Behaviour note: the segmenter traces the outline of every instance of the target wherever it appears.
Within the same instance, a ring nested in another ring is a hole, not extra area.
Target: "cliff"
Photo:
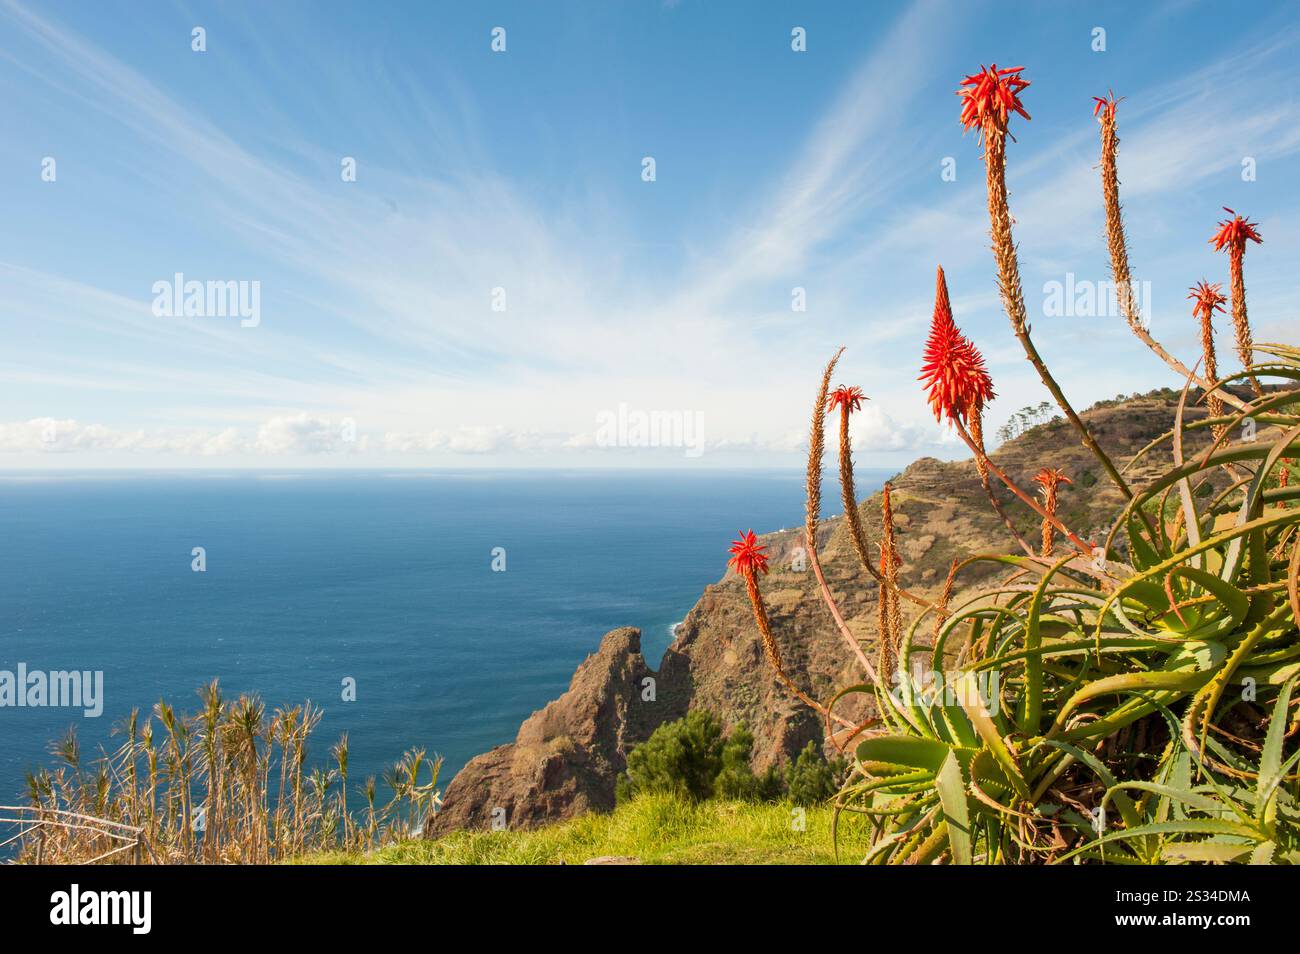
[[[443,810],[430,822],[430,833],[491,826],[494,808],[502,810],[508,827],[525,827],[613,806],[615,778],[625,768],[627,752],[662,722],[678,718],[690,708],[703,707],[721,716],[727,727],[743,720],[755,734],[754,761],[756,769],[787,760],[811,740],[822,741],[820,720],[779,685],[764,660],[743,583],[730,574],[707,588],[679,628],[656,674],[641,656],[637,629],[613,630],[577,670],[568,691],[524,722],[515,741],[470,760],[446,790]],[[989,505],[971,460],[946,463],[923,457],[892,480],[894,512],[903,564],[900,585],[924,595],[936,595],[953,559],[981,551],[1012,552],[1014,542]],[[813,575],[794,561],[803,529],[790,529],[764,535],[772,568],[763,585],[771,619],[791,675],[815,698],[827,699],[839,689],[861,681],[818,593]],[[1060,516],[1081,535],[1098,535],[1123,505],[1121,496],[1066,422],[1058,420],[1037,426],[990,455],[1021,487],[1032,488],[1031,476],[1046,465],[1062,468],[1074,483],[1061,489]],[[1164,391],[1097,405],[1082,415],[1096,438],[1119,465],[1172,425],[1178,395]],[[852,630],[868,645],[875,643],[876,584],[857,564],[841,516],[823,522],[818,548],[827,578]],[[1037,541],[1038,517],[1003,489],[998,496],[1028,539]],[[878,493],[858,505],[871,541],[879,540],[880,502]],[[1127,475],[1139,488],[1170,455],[1168,445]],[[958,577],[958,591],[985,583],[991,570],[971,570]],[[823,499],[834,500],[840,491],[833,463],[824,478]],[[1200,408],[1188,408],[1189,421],[1204,415]],[[853,716],[852,705],[836,709]]]

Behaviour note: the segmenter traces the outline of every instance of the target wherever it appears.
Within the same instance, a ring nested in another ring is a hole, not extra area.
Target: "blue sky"
[[[898,467],[919,455],[962,456],[959,446],[932,421],[915,381],[939,263],[947,270],[957,321],[984,350],[999,391],[989,429],[1045,395],[1018,350],[996,297],[977,144],[957,126],[956,82],[983,63],[1026,66],[1028,123],[1017,122],[1008,172],[1029,310],[1039,346],[1077,404],[1176,382],[1112,314],[1045,314],[1048,284],[1108,280],[1091,97],[1112,89],[1122,96],[1120,169],[1135,277],[1148,283],[1152,333],[1191,360],[1196,341],[1184,294],[1196,279],[1226,280],[1226,261],[1205,244],[1226,204],[1258,221],[1266,243],[1249,251],[1245,270],[1256,340],[1294,339],[1300,125],[1296,88],[1300,22],[1284,4],[1144,4],[626,3],[155,4],[0,1],[0,283],[0,467],[783,466],[797,463],[820,366],[843,343],[842,378],[871,396],[855,433],[861,466]],[[258,283],[258,318],[156,315],[154,284],[185,280]],[[807,51],[791,50],[793,28],[805,28]],[[505,28],[505,52],[491,50],[493,27]],[[206,52],[191,49],[193,28],[206,30]],[[356,159],[356,182],[341,177],[344,157]],[[806,311],[792,310],[793,288],[804,288]],[[644,157],[655,159],[655,181],[643,180]]]

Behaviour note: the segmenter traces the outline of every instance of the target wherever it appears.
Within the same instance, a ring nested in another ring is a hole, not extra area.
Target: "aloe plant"
[[[868,814],[878,833],[868,863],[1091,861],[1129,862],[1300,861],[1299,751],[1284,752],[1298,727],[1293,689],[1300,672],[1297,578],[1300,562],[1300,493],[1268,479],[1300,445],[1300,350],[1266,344],[1279,363],[1254,366],[1229,382],[1252,375],[1284,382],[1229,418],[1185,421],[1181,404],[1176,426],[1129,465],[1172,442],[1174,465],[1134,495],[1092,565],[1106,568],[1102,579],[1078,571],[1088,557],[1076,551],[1053,561],[1028,556],[976,555],[965,563],[999,563],[1011,571],[1004,584],[972,594],[936,625],[930,608],[915,619],[899,652],[901,677],[896,687],[877,680],[842,692],[870,694],[883,725],[856,745],[855,773],[836,800],[840,810]],[[1222,426],[1235,433],[1249,416],[1260,429],[1255,440],[1231,444],[1207,439],[1193,460],[1183,454],[1191,440]],[[918,662],[931,672],[954,673],[941,693],[925,692],[909,670]],[[1150,531],[1137,512],[1164,514],[1168,495],[1177,494],[1180,504]],[[1204,499],[1194,488],[1214,488]]]
[[[985,70],[963,83],[963,123],[981,131],[986,150],[995,259],[1012,327],[1043,381],[1126,502],[1102,541],[1085,540],[1063,522],[1050,492],[1041,505],[988,457],[973,424],[993,392],[980,352],[952,321],[942,270],[923,374],[932,410],[952,424],[973,453],[984,490],[1023,554],[981,553],[956,564],[936,602],[908,593],[921,610],[904,629],[885,608],[898,605],[895,574],[875,570],[864,557],[860,529],[850,521],[859,560],[880,588],[879,665],[869,662],[822,575],[816,536],[827,385],[840,353],[827,366],[813,410],[806,545],[823,600],[866,679],[815,705],[837,746],[853,749],[853,770],[835,800],[837,820],[847,811],[869,817],[874,835],[866,863],[1300,862],[1300,786],[1296,684],[1300,677],[1300,489],[1289,485],[1288,461],[1300,452],[1300,348],[1281,344],[1250,344],[1265,359],[1233,375],[1200,377],[1157,348],[1188,380],[1169,430],[1119,468],[1076,414],[1029,339],[1003,185],[1005,123],[1027,84],[1016,70]],[[949,603],[963,571],[978,563],[1005,571],[1001,582]],[[1003,487],[1042,519],[1043,547],[1032,547],[1000,496]],[[1119,227],[1116,180],[1106,193],[1113,261],[1127,275],[1127,241]],[[874,716],[855,726],[836,709],[842,699],[866,695]],[[1238,340],[1249,340],[1238,254],[1232,261]],[[1104,160],[1114,180],[1114,99],[1103,123]],[[847,494],[852,486],[852,446],[841,438],[840,473]],[[747,576],[757,615],[763,601],[755,573]],[[1190,413],[1195,386],[1208,413]],[[1216,308],[1199,315],[1210,339]]]
[[[1230,779],[1180,745],[1175,755],[1164,762],[1156,781],[1111,782],[1102,801],[1103,812],[1108,802],[1124,796],[1134,808],[1130,826],[1099,835],[1060,859],[1079,857],[1134,863],[1232,862],[1300,864],[1300,806],[1293,786],[1284,785],[1300,760],[1300,750],[1284,758],[1284,740],[1296,728],[1288,713],[1297,677],[1286,680],[1274,703],[1259,758],[1253,763],[1216,742],[1210,742],[1212,754],[1229,767]]]

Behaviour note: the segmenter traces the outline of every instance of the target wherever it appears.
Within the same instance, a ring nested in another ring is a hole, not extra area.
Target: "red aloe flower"
[[[965,129],[975,128],[979,136],[986,138],[1006,132],[1009,115],[1013,112],[1030,119],[1019,98],[1019,93],[1031,84],[1019,76],[1024,67],[998,69],[995,64],[989,67],[981,66],[980,71],[963,79],[956,93],[962,100],[960,122]]]
[[[1229,208],[1223,207],[1233,218],[1219,222],[1219,231],[1209,240],[1217,252],[1226,249],[1235,254],[1244,251],[1247,239],[1262,244],[1262,239],[1257,229],[1257,223],[1252,223]]]
[[[1108,121],[1113,122],[1115,118],[1116,108],[1118,104],[1123,98],[1116,99],[1112,90],[1105,97],[1093,97],[1096,105],[1094,107],[1094,116],[1104,122]]]
[[[785,669],[779,645],[776,640],[758,582],[758,572],[768,572],[768,557],[763,553],[765,547],[758,545],[754,531],[742,532],[732,544],[729,552],[733,555],[729,563],[744,578],[764,654],[778,679],[794,696],[829,720],[833,718],[845,723],[843,717],[833,714],[796,685]]]
[[[1206,381],[1210,392],[1207,397],[1206,404],[1212,417],[1219,418],[1225,414],[1226,408],[1221,392],[1211,390],[1217,383],[1218,379],[1213,320],[1216,312],[1223,312],[1226,299],[1219,283],[1211,284],[1203,279],[1189,289],[1188,299],[1194,302],[1192,313],[1194,319],[1198,319],[1200,332]],[[1216,440],[1220,439],[1227,429],[1225,424],[1212,427],[1212,432]]]
[[[843,406],[846,413],[860,410],[861,402],[868,399],[858,387],[841,385],[829,395],[829,401],[827,413],[831,413],[839,407]]]
[[[1229,254],[1232,300],[1232,316],[1236,340],[1236,350],[1243,368],[1250,368],[1254,362],[1252,336],[1247,313],[1243,272],[1243,263],[1247,240],[1260,244],[1262,240],[1256,225],[1228,208],[1223,208],[1233,217],[1219,223],[1219,229],[1210,240],[1216,251],[1227,250]],[[1257,395],[1262,395],[1263,391],[1257,378],[1252,374],[1249,379]]]
[[[739,538],[732,543],[728,552],[733,555],[728,563],[738,573],[752,578],[756,572],[768,573],[768,558],[764,552],[767,547],[758,545],[756,534],[751,530],[740,534]]]
[[[1062,483],[1067,484],[1072,484],[1072,480],[1065,475],[1060,469],[1054,468],[1044,467],[1033,477],[1033,481],[1044,487],[1049,492]]]
[[[924,355],[924,362],[919,379],[929,391],[929,402],[937,420],[963,421],[982,410],[985,404],[995,396],[990,375],[987,371],[981,354],[971,341],[960,332],[953,320],[944,273],[941,267],[937,271],[936,298],[931,330]]]
[[[1194,301],[1192,312],[1193,317],[1205,320],[1211,320],[1215,313],[1224,311],[1224,304],[1227,300],[1226,296],[1221,293],[1221,283],[1211,284],[1203,280],[1190,288],[1187,298]]]
[[[1047,514],[1042,523],[1042,534],[1041,555],[1045,557],[1054,554],[1054,525],[1051,518],[1056,516],[1058,501],[1057,489],[1060,484],[1073,484],[1061,469],[1044,467],[1032,479],[1043,488],[1044,508]]]

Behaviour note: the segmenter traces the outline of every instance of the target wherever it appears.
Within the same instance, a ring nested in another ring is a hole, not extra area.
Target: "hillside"
[[[836,862],[831,809],[824,807],[802,810],[797,823],[791,805],[713,800],[694,803],[667,794],[644,795],[610,813],[591,813],[541,828],[498,831],[460,831],[432,840],[405,840],[369,853],[327,852],[296,859],[300,864],[419,864],[423,865],[532,864],[831,864]],[[855,817],[842,817],[838,832],[840,863],[857,863],[869,842],[867,825]]]
[[[754,761],[756,769],[787,760],[810,740],[823,741],[822,728],[815,714],[789,696],[765,663],[743,584],[730,575],[707,587],[680,627],[656,672],[641,657],[639,631],[625,628],[609,633],[576,672],[569,691],[523,722],[515,741],[472,759],[447,788],[443,810],[431,821],[430,834],[490,827],[494,814],[510,828],[526,828],[614,806],[614,779],[624,769],[627,752],[660,724],[699,706],[719,714],[728,727],[743,720],[755,735]],[[972,461],[945,462],[923,457],[892,480],[893,504],[902,558],[900,585],[928,596],[937,593],[953,559],[981,551],[1010,552],[1014,543],[986,499]],[[774,629],[791,675],[816,698],[825,699],[859,679],[819,597],[813,574],[791,565],[803,531],[797,527],[763,535],[774,568],[763,584]],[[1099,465],[1063,420],[1037,426],[993,452],[992,459],[1024,488],[1043,465],[1061,468],[1074,482],[1061,491],[1060,515],[1082,535],[1093,535],[1121,508],[1121,495],[1102,477]],[[1120,463],[1171,428],[1178,395],[1168,390],[1095,405],[1083,415],[1100,444]],[[824,570],[852,630],[868,645],[874,641],[876,585],[856,561],[840,516],[823,522],[820,545]],[[1004,491],[999,495],[1023,533],[1036,540],[1038,518]],[[858,505],[870,539],[879,539],[880,501],[878,493]],[[1138,488],[1170,454],[1167,444],[1130,475]],[[834,500],[840,491],[833,469],[824,478],[823,499]],[[986,578],[973,571],[958,578],[958,591],[980,585]],[[1188,420],[1204,415],[1200,408],[1188,408]]]

